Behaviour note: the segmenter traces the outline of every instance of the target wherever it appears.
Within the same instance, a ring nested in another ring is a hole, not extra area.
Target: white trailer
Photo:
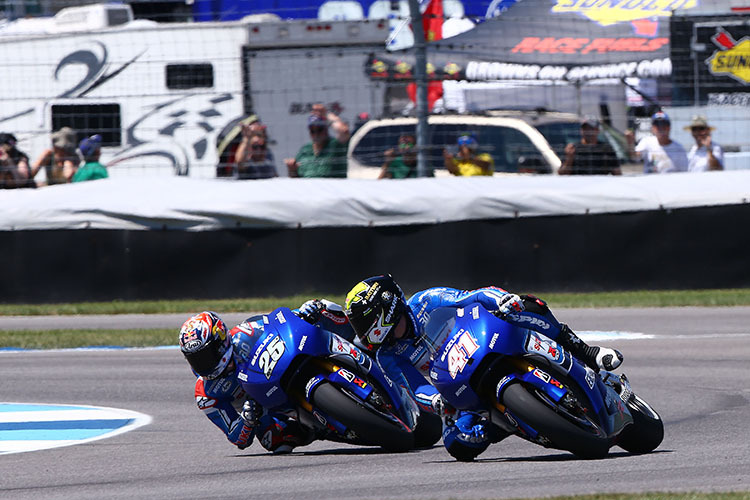
[[[388,35],[388,23],[365,21],[318,22],[314,21],[282,21],[253,17],[237,22],[160,24],[149,21],[134,21],[128,5],[100,4],[63,10],[54,19],[34,20],[31,34],[21,21],[0,27],[0,70],[3,74],[0,95],[0,131],[14,133],[19,140],[19,148],[33,158],[50,145],[50,132],[66,125],[78,130],[80,137],[95,133],[103,134],[102,162],[108,165],[111,176],[140,175],[187,175],[197,177],[214,177],[217,165],[216,138],[232,121],[255,112],[268,126],[279,172],[285,175],[282,159],[293,154],[307,140],[305,116],[314,101],[339,105],[344,118],[351,120],[361,111],[373,113],[382,108],[382,90],[365,76],[364,65],[369,51],[381,50]]]

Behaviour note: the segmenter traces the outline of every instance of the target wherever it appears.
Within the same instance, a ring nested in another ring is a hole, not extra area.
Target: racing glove
[[[519,313],[525,310],[523,300],[519,295],[507,293],[498,302],[498,309],[494,312],[497,316],[502,317],[512,313]]]
[[[256,427],[263,413],[263,410],[260,404],[249,398],[244,404],[242,409],[240,413],[240,416],[246,425],[250,427]]]
[[[321,300],[317,299],[312,299],[305,302],[299,307],[298,312],[298,316],[309,323],[314,324],[317,322],[320,317],[321,312],[325,309],[325,306]]]
[[[348,322],[341,306],[334,302],[324,299],[311,299],[302,304],[297,311],[299,317],[312,324],[316,324],[321,319],[321,315],[324,315],[330,319],[336,324],[343,324]],[[339,334],[341,333],[335,330],[335,333]]]

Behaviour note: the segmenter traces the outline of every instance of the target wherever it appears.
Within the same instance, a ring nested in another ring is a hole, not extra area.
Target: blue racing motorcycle
[[[430,446],[441,438],[441,421],[436,415],[422,414],[407,390],[394,384],[382,371],[377,363],[358,347],[332,332],[306,322],[289,309],[281,307],[263,317],[264,329],[239,370],[238,377],[246,393],[267,409],[282,411],[294,410],[301,424],[313,429],[320,438],[356,444],[379,446],[390,451],[404,451],[419,447]]]
[[[646,453],[655,449],[663,439],[663,422],[655,410],[645,401],[633,392],[626,376],[603,371],[598,373],[586,366],[554,341],[536,332],[517,327],[497,317],[477,303],[463,309],[443,308],[432,311],[422,340],[432,351],[430,374],[431,381],[449,403],[458,409],[476,411],[489,415],[491,422],[507,432],[543,446],[568,451],[582,458],[598,458],[606,456],[612,446],[616,445],[632,453]]]

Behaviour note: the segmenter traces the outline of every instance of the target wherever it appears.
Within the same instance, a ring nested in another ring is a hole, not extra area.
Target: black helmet
[[[387,341],[391,331],[405,314],[409,320],[411,315],[402,291],[390,275],[382,275],[365,279],[354,286],[347,295],[345,303],[345,312],[356,334],[368,348],[373,349]],[[407,328],[413,328],[413,321],[407,321]]]

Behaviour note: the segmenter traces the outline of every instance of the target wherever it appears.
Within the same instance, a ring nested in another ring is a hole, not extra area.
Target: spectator
[[[688,171],[693,172],[699,172],[711,170],[723,170],[723,151],[720,145],[712,141],[711,134],[715,127],[709,127],[706,117],[701,115],[694,115],[690,124],[684,129],[691,131],[695,143],[688,152]]]
[[[491,176],[494,172],[494,159],[487,153],[483,153],[477,154],[478,146],[478,142],[472,135],[464,134],[457,139],[458,151],[455,155],[446,149],[443,152],[445,168],[452,174],[458,176],[476,176],[480,175]]]
[[[635,157],[644,162],[644,173],[660,173],[683,172],[688,170],[687,154],[683,146],[670,139],[671,123],[667,114],[661,111],[652,115],[652,125],[651,130],[653,135],[643,138],[635,148]],[[632,147],[633,137],[629,134],[628,139]]]
[[[395,148],[388,149],[384,154],[385,158],[378,179],[389,178],[401,179],[417,177],[417,169],[416,140],[414,136],[410,134],[403,134],[399,137],[398,144],[398,150],[401,154],[397,156]]]
[[[98,133],[82,140],[79,145],[79,150],[85,164],[73,175],[72,182],[80,182],[108,178],[108,173],[106,167],[99,162],[102,138]]]
[[[0,133],[0,188],[10,188],[35,187],[35,183],[30,178],[29,157],[24,153],[16,148],[16,139],[14,135],[9,133]]]
[[[312,105],[311,114],[328,121],[334,137],[341,143],[348,143],[351,133],[348,125],[344,120],[340,118],[339,114],[341,110],[337,102],[332,105],[334,109],[330,112],[323,103],[316,103]]]
[[[217,177],[236,177],[237,153],[241,140],[246,133],[260,133],[266,140],[267,147],[269,142],[266,125],[262,124],[257,116],[253,114],[242,119],[233,122],[221,132],[217,138],[217,153],[219,161],[216,168],[216,173]],[[273,163],[275,163],[273,155],[270,149],[267,149],[266,158]]]
[[[312,142],[306,144],[301,147],[295,158],[290,158],[285,160],[290,177],[346,177],[346,170],[347,166],[346,159],[346,142],[342,142],[335,138],[330,137],[328,133],[328,121],[315,112],[308,117],[308,127]]]
[[[236,164],[236,178],[241,179],[258,179],[275,177],[278,175],[273,161],[269,156],[269,152],[267,148],[267,139],[263,130],[253,130],[251,125],[243,125],[242,130],[242,140],[235,154]]]
[[[51,185],[70,182],[78,167],[80,160],[76,151],[77,146],[76,139],[76,131],[69,127],[63,127],[51,135],[52,143],[52,148],[44,151],[37,159],[34,163],[31,170],[30,177],[33,180],[43,166],[47,177],[47,184]]]
[[[578,144],[570,143],[565,146],[565,160],[558,172],[559,175],[621,175],[620,165],[615,152],[607,142],[599,142],[598,137],[600,130],[600,125],[598,120],[594,118],[585,118],[581,124],[581,140]]]

